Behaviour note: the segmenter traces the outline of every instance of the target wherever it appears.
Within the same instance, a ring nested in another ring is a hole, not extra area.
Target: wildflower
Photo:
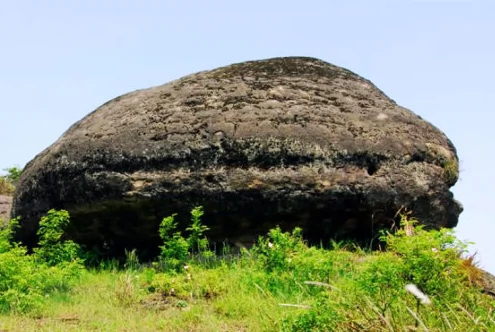
[[[269,248],[273,248],[273,243],[269,242],[268,241],[268,246]]]
[[[419,300],[424,304],[431,304],[431,301],[428,296],[421,291],[416,285],[412,284],[409,284],[405,286],[406,291],[407,291],[412,294]]]
[[[436,248],[432,248],[433,253],[434,252],[438,252],[438,249]]]

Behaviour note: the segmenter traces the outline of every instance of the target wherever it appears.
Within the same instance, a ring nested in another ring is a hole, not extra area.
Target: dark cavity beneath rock
[[[250,243],[278,224],[287,231],[299,225],[311,242],[346,239],[370,241],[383,226],[389,228],[398,222],[396,212],[402,207],[411,210],[416,218],[430,227],[455,227],[462,209],[449,190],[458,179],[458,159],[454,146],[440,130],[410,111],[398,105],[370,82],[350,71],[314,58],[287,57],[240,63],[190,75],[160,86],[125,94],[106,103],[69,128],[62,137],[28,163],[23,172],[15,194],[12,216],[22,216],[20,229],[15,237],[30,246],[35,246],[39,217],[50,208],[67,209],[73,218],[67,236],[82,244],[116,255],[135,247],[143,254],[155,255],[159,244],[158,225],[163,217],[176,213],[182,228],[190,221],[190,209],[198,205],[204,206],[205,214],[203,220],[212,230],[207,234],[212,242]]]

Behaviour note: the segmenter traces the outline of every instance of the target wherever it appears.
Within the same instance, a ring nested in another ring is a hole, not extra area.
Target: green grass
[[[140,264],[135,251],[127,252],[127,262],[121,266],[113,262],[101,262],[100,268],[83,268],[82,261],[77,256],[77,246],[70,242],[60,242],[59,228],[68,223],[68,214],[51,210],[43,220],[44,230],[39,233],[41,249],[29,256],[8,242],[10,231],[5,229],[0,238],[0,268],[4,282],[12,280],[9,287],[0,288],[0,300],[13,300],[5,295],[14,290],[21,305],[24,297],[34,296],[37,306],[3,306],[0,315],[0,330],[11,331],[495,331],[495,299],[481,293],[479,271],[470,257],[465,257],[466,244],[456,239],[451,230],[425,231],[412,220],[402,217],[402,230],[394,234],[383,233],[382,240],[386,243],[387,251],[370,251],[351,245],[326,249],[307,245],[299,228],[287,234],[277,228],[260,238],[256,246],[237,255],[227,252],[221,256],[214,256],[208,250],[200,220],[201,210],[195,209],[192,218],[191,236],[184,238],[174,230],[172,219],[165,217],[161,234],[173,244],[162,247],[162,256],[153,264]],[[420,298],[405,290],[408,284],[416,285],[428,298],[429,303],[422,303]],[[31,293],[30,289],[40,290],[41,297]]]
[[[375,294],[356,287],[356,281],[365,276],[372,264],[387,264],[392,255],[354,253],[313,249],[310,253],[293,255],[296,261],[305,263],[300,270],[291,268],[285,272],[267,272],[252,258],[242,258],[208,269],[198,266],[189,266],[190,273],[158,272],[151,268],[143,268],[133,271],[90,270],[84,273],[76,287],[65,293],[56,293],[47,298],[42,309],[34,314],[29,313],[5,314],[0,316],[1,328],[10,331],[250,331],[312,331],[330,330],[341,331],[400,331],[415,330],[416,321],[412,313],[418,311],[415,298],[398,288],[394,290],[383,288]],[[420,327],[424,324],[429,331],[488,331],[495,330],[492,310],[494,302],[480,294],[476,289],[454,282],[449,286],[464,294],[444,292],[448,299],[442,299],[443,292],[439,292],[432,297],[433,305],[420,307],[418,315]],[[330,286],[307,285],[304,280],[309,274],[324,275]],[[329,259],[333,264],[324,264]]]

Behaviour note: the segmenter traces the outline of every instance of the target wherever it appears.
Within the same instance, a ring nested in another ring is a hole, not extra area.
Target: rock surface
[[[0,223],[3,225],[7,223],[9,221],[10,217],[12,204],[12,199],[14,199],[10,196],[0,195]]]
[[[205,212],[203,220],[212,230],[207,234],[214,241],[226,240],[248,242],[276,225],[289,229],[296,225],[301,226],[310,240],[341,238],[370,239],[380,227],[389,227],[397,221],[396,212],[402,207],[410,209],[421,222],[432,227],[455,227],[462,209],[449,190],[458,178],[458,160],[454,146],[442,132],[410,111],[398,105],[369,81],[347,70],[313,58],[287,57],[240,63],[187,76],[164,85],[125,94],[106,103],[75,124],[57,141],[37,156],[25,167],[16,191],[12,216],[23,216],[17,238],[32,246],[40,215],[51,208],[67,208],[73,219],[68,235],[80,243],[121,252],[126,247],[152,251],[158,243],[157,228],[162,218],[176,212],[181,226],[189,221],[189,212],[195,205],[203,205]]]
[[[495,276],[487,271],[481,270],[482,278],[482,280],[481,284],[483,292],[488,295],[495,298]]]

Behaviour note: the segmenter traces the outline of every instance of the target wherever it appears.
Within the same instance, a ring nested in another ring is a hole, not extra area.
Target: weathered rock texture
[[[108,102],[75,124],[56,142],[40,154],[25,167],[15,195],[13,216],[22,215],[19,238],[32,245],[40,214],[51,208],[67,208],[73,219],[68,235],[81,243],[120,250],[124,248],[155,248],[158,242],[157,229],[162,217],[178,212],[180,223],[188,222],[190,208],[203,204],[205,211],[204,221],[211,229],[209,235],[212,240],[248,241],[278,224],[285,228],[302,226],[307,237],[318,241],[328,237],[370,239],[380,227],[390,227],[399,208],[406,207],[425,224],[437,227],[455,227],[462,209],[448,189],[457,182],[458,160],[454,146],[442,132],[410,111],[399,106],[370,82],[347,70],[313,58],[289,57],[240,63],[187,76],[164,85],[126,94]]]
[[[0,225],[3,225],[7,223],[10,219],[11,210],[12,204],[12,197],[10,196],[0,195]]]

